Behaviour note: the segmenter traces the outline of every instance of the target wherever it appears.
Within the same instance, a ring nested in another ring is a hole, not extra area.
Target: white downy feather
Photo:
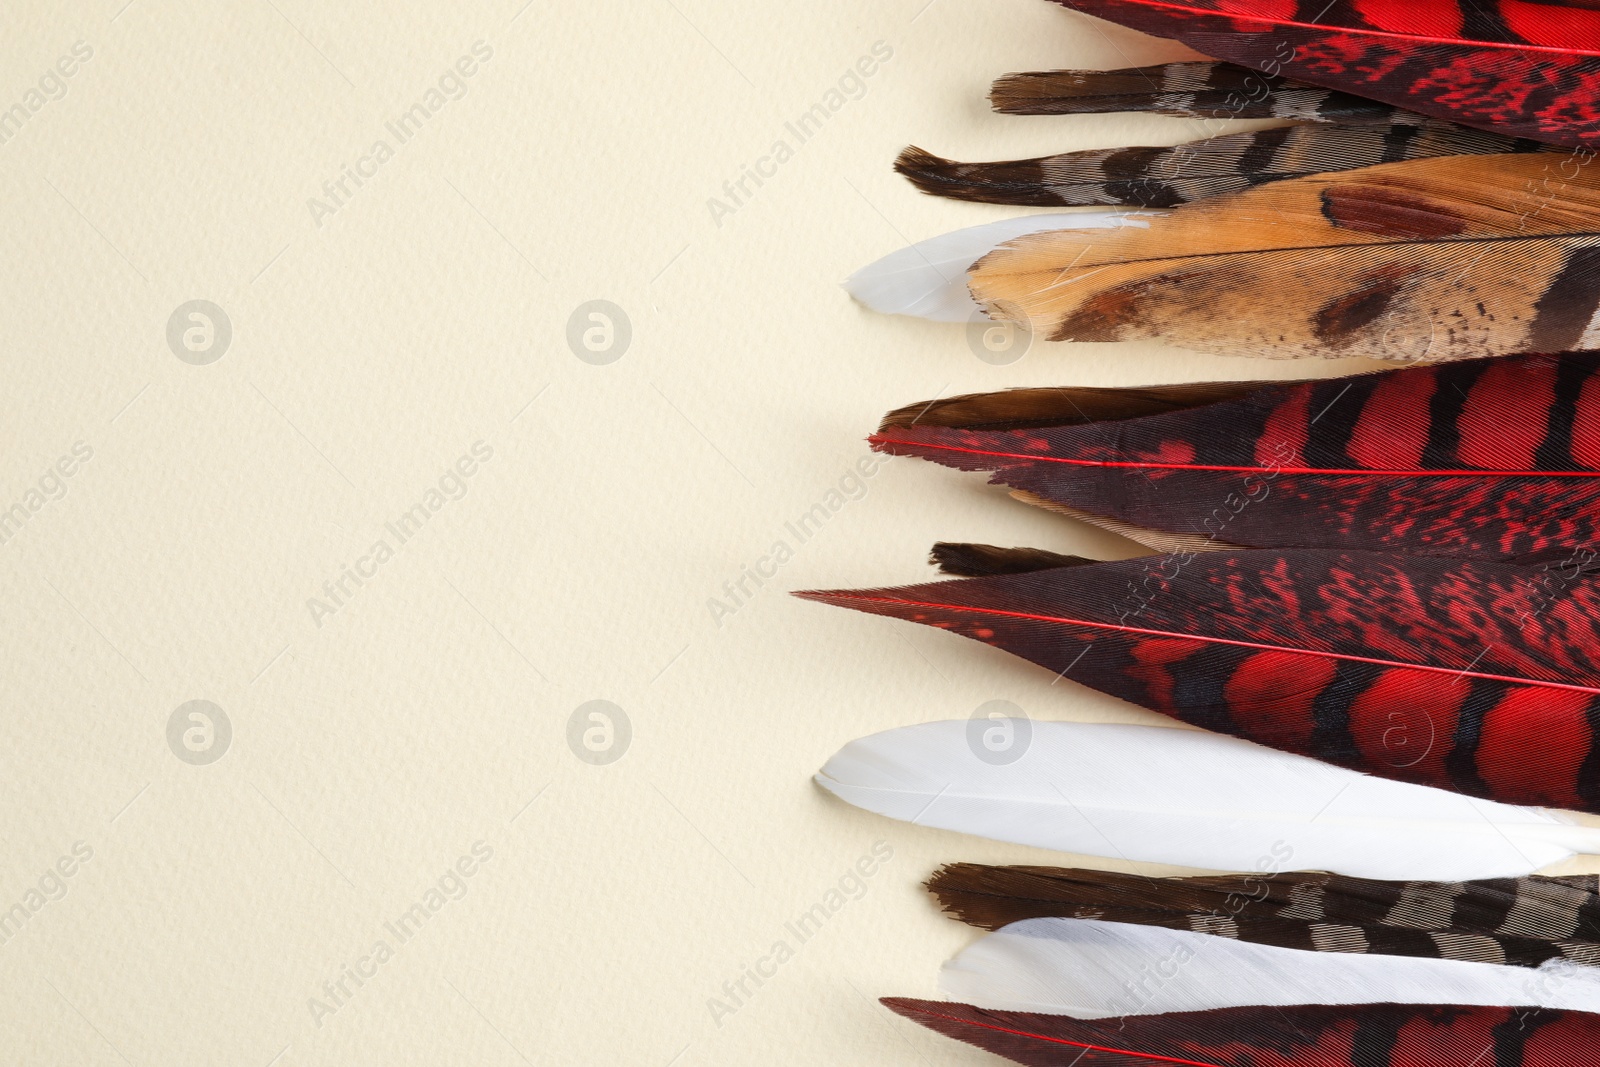
[[[986,731],[996,730],[996,722],[980,719],[929,723],[880,733],[848,744],[817,774],[817,783],[850,803],[890,817],[1014,843],[1102,857],[1230,871],[1320,870],[1379,879],[1460,880],[1523,875],[1581,852],[1600,852],[1600,829],[1579,826],[1552,812],[1499,804],[1422,786],[1376,778],[1221,735],[1164,727],[1008,720],[1020,758],[1004,764],[986,748]]]
[[[1111,211],[1023,216],[955,231],[896,251],[859,270],[845,282],[845,288],[858,301],[876,311],[953,322],[971,322],[980,309],[967,290],[967,269],[977,260],[1001,244],[1032,233],[1055,230],[1109,228],[1127,225],[1148,226],[1147,222],[1123,209]]]
[[[1084,1019],[1192,1011],[1250,1005],[1405,1003],[1544,1007],[1591,1012],[1600,1011],[1600,969],[1555,960],[1538,969],[1451,960],[1306,951],[1236,941],[1222,936],[1091,920],[1043,918],[1020,921],[976,942],[945,964],[940,977],[940,991],[952,999],[986,1008],[1068,1015]]]

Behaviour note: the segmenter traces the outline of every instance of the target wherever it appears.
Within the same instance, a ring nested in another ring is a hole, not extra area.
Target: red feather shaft
[[[853,603],[894,605],[898,607],[921,608],[942,612],[956,612],[1037,621],[1065,626],[1090,627],[1126,634],[1170,638],[1265,651],[1283,651],[1282,645],[1184,633],[1173,631],[1104,623],[1055,615],[1047,615],[962,605],[863,595],[853,598]],[[1464,669],[1414,664],[1400,661],[1317,650],[1301,650],[1300,654],[1310,657],[1443,674],[1451,677],[1493,681],[1600,696],[1600,687],[1586,686]]]
[[[1278,467],[1187,463],[1164,463],[1149,461],[1122,461],[1094,460],[969,448],[943,444],[921,444],[919,448],[976,455],[1079,466],[1113,468],[1319,475],[1425,477],[1566,478],[1600,478],[1600,471],[1566,471],[1455,469],[1322,468],[1285,466]],[[869,442],[875,445],[890,445],[901,443],[892,435],[877,434],[869,436]]]
[[[1185,1059],[1169,1056],[1134,1051],[1089,1043],[1085,1041],[1075,1041],[1030,1030],[1017,1029],[925,1008],[910,1017],[927,1025],[927,1020],[936,1020],[987,1031],[1094,1052],[1112,1053],[1132,1058],[1150,1060],[1193,1067],[1223,1067],[1213,1062]]]

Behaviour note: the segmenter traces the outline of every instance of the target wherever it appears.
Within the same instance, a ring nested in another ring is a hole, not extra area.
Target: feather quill
[[[1012,724],[1011,751],[988,731],[1004,725],[980,720],[932,722],[854,740],[827,762],[815,779],[824,788],[853,805],[897,819],[1018,844],[1086,855],[1215,870],[1276,870],[1291,865],[1372,878],[1468,879],[1521,876],[1580,852],[1600,851],[1600,830],[1576,825],[1554,813],[1475,800],[1443,791],[1370,777],[1218,735],[1151,726],[1020,721]],[[1001,760],[1020,748],[1014,763]]]
[[[1383,881],[1309,872],[1181,878],[1155,878],[1097,870],[959,863],[943,866],[926,883],[947,913],[971,925],[994,931],[1031,918],[1075,918],[1154,926],[1298,950],[1436,958],[1533,967],[1558,959],[1589,966],[1600,965],[1600,900],[1595,877],[1506,879],[1467,882]]]
[[[1119,204],[1162,209],[1218,195],[1240,192],[1274,182],[1400,161],[1453,156],[1560,151],[1553,147],[1437,121],[1421,120],[1412,124],[1366,127],[1303,126],[1218,136],[1173,147],[1134,147],[1073,152],[1005,162],[963,163],[944,159],[913,146],[902,151],[894,168],[925,193],[976,202],[1048,207]]]
[[[1571,147],[1600,143],[1600,11],[1591,0],[1178,0],[1059,0],[1063,5],[1144,32],[1180,41],[1209,56],[1294,80],[1367,97],[1438,118]]]
[[[1012,320],[1054,340],[1101,341],[1157,339],[1200,351],[1280,357],[1358,356],[1414,362],[1600,347],[1600,173],[1586,160],[1564,154],[1468,156],[1415,160],[1317,177],[1292,179],[1180,206],[1145,229],[1096,234],[1044,232],[1013,240],[980,259],[968,273],[972,295],[994,318]]]
[[[1565,1067],[1590,1061],[1600,1036],[1600,1015],[1537,1008],[1434,1005],[1321,1005],[1245,1007],[1108,1020],[1079,1020],[1064,1016],[989,1010],[963,1004],[885,997],[881,1003],[896,1013],[944,1035],[1032,1067],[1424,1067]]]
[[[1554,593],[1527,567],[1377,553],[1250,550],[1136,559],[895,588],[800,593],[805,598],[954,631],[1032,661],[1055,674],[1198,726],[1374,775],[1510,803],[1600,811],[1600,581],[1585,574]]]
[[[1251,1005],[1430,1003],[1494,1006],[1533,1006],[1592,1012],[1600,1011],[1600,971],[1555,961],[1537,970],[1466,961],[1306,952],[1176,930],[1087,919],[1040,918],[1021,921],[978,940],[945,964],[939,977],[942,994],[985,1008],[1069,1015],[1086,1019],[1197,1011]]]
[[[1332,380],[1284,383],[1201,383],[1141,389],[1055,388],[961,396],[914,404],[889,413],[870,442],[878,451],[919,457],[963,470],[980,470],[1034,502],[1189,540],[1181,547],[1344,547],[1550,564],[1541,584],[1557,589],[1572,582],[1600,543],[1600,352],[1424,366]]]

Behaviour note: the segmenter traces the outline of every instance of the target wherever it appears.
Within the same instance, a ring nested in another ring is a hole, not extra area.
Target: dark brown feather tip
[[[997,203],[1021,206],[1061,206],[1069,201],[1045,182],[1041,158],[983,163],[963,163],[943,158],[910,145],[895,160],[895,170],[914,184],[920,191],[932,195],[981,203]]]
[[[981,544],[940,542],[934,545],[930,555],[930,562],[946,574],[963,577],[976,577],[1028,573],[1055,568],[1078,566],[1098,562],[1085,557],[1060,554],[1033,548],[1004,548]]]

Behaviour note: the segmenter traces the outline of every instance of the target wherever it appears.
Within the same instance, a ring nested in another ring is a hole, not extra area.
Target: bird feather
[[[1387,164],[1318,177],[1292,179],[1180,206],[1143,229],[1109,233],[1041,232],[1010,241],[979,260],[968,273],[972,296],[996,319],[1016,322],[1053,340],[1102,341],[1157,339],[1196,350],[1277,357],[1358,356],[1413,362],[1600,347],[1600,173],[1574,155],[1454,156]]]
[[[983,471],[1028,499],[1153,543],[1145,531],[1162,531],[1169,540],[1153,542],[1166,550],[1226,547],[1347,547],[1546,564],[1553,570],[1542,580],[1560,587],[1593,559],[1600,539],[1600,352],[1431,365],[1323,381],[1213,383],[1147,388],[1040,388],[944,398],[891,411],[870,440],[878,451],[919,457],[960,469]]]
[[[1016,115],[1054,115],[1138,112],[1186,118],[1221,119],[1274,119],[1354,125],[1380,126],[1427,121],[1425,117],[1358,96],[1326,90],[1232,64],[1204,61],[1111,70],[1056,70],[1007,74],[993,83],[990,98],[995,111]]]
[[[1439,958],[1533,967],[1555,960],[1600,967],[1600,896],[1595,875],[1560,878],[1531,877],[1463,882],[1383,881],[1304,871],[1181,878],[1156,878],[1098,870],[955,863],[937,870],[926,885],[949,915],[989,931],[1034,918],[1083,918],[1155,926],[1301,950]]]
[[[1211,733],[1149,726],[1017,721],[980,720],[924,723],[862,738],[841,749],[817,774],[818,785],[853,805],[897,819],[1003,841],[1084,855],[1214,870],[1278,870],[1291,865],[1373,878],[1461,879],[1521,876],[1581,852],[1600,851],[1600,830],[1576,825],[1560,814],[1472,799],[1444,791],[1364,775]]]
[[[914,146],[902,150],[894,168],[925,193],[976,202],[1048,207],[1122,204],[1150,208],[1166,208],[1284,180],[1387,163],[1451,156],[1562,151],[1535,141],[1512,138],[1440,121],[1420,119],[1414,123],[1364,127],[1314,126],[1285,127],[1249,133],[1231,133],[1170,147],[1130,147],[1070,152],[1002,162],[966,163],[945,159]]]
[[[1600,10],[1592,0],[1057,0],[1067,7],[1151,34],[1177,40],[1210,57],[1297,81],[1362,96],[1435,117],[1504,133],[1571,146],[1600,144]]]
[[[1106,1020],[1078,1020],[1066,1016],[989,1010],[964,1004],[886,997],[881,1002],[892,1011],[944,1035],[1032,1067],[1424,1067],[1562,1067],[1589,1062],[1600,1035],[1600,1015],[1535,1008],[1444,1005],[1342,1005],[1256,1006]]]
[[[1320,953],[1214,937],[1203,933],[1090,919],[1038,918],[1020,921],[979,939],[945,964],[938,985],[945,996],[986,1008],[1068,1015],[1089,1019],[1205,1010],[1252,1005],[1435,1003],[1493,1006],[1533,1006],[1600,1013],[1600,970],[1554,960],[1535,970],[1481,962],[1337,953]]]

